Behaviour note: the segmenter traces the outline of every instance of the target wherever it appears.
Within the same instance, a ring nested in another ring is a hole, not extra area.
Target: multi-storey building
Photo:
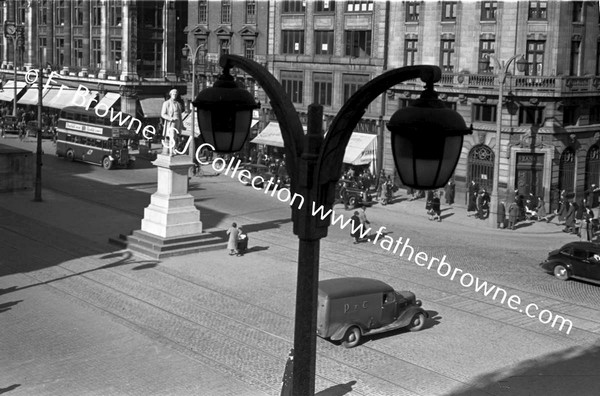
[[[432,2],[422,1],[404,1],[390,3],[389,68],[415,64],[438,64],[443,70],[442,79],[436,89],[449,106],[457,110],[474,129],[473,135],[466,137],[462,155],[455,173],[457,191],[463,193],[471,179],[490,191],[492,185],[495,147],[500,145],[499,199],[513,199],[515,190],[524,195],[532,194],[541,196],[555,208],[561,190],[579,195],[593,184],[600,185],[600,27],[598,2],[580,1],[526,1],[510,2],[488,1],[467,2],[449,1]],[[523,54],[528,63],[522,73],[511,63],[504,87],[502,114],[497,114],[496,106],[499,98],[499,71],[494,61],[485,61],[489,54],[502,62]],[[388,101],[387,114],[405,105],[419,93],[420,85],[409,82],[397,86],[391,94],[395,99]],[[496,141],[496,118],[500,118],[501,139]]]
[[[181,77],[181,50],[186,42],[183,28],[187,19],[187,3],[166,0],[148,1],[124,0],[43,0],[37,1],[5,0],[0,5],[0,14],[2,21],[10,21],[24,27],[24,41],[14,51],[13,40],[4,36],[0,40],[1,72],[5,80],[10,80],[15,66],[19,81],[25,80],[25,70],[41,66],[60,75],[53,83],[75,88],[81,85],[99,93],[101,97],[111,93],[113,100],[121,99],[116,103],[124,112],[154,120],[160,116],[160,104],[168,91],[174,87],[185,93],[186,84]],[[46,105],[61,107],[65,104],[57,101],[52,101]]]

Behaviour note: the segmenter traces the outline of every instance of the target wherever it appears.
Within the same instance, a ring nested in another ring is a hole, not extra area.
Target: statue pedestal
[[[218,239],[210,234],[203,233],[203,229],[199,211],[194,204],[194,197],[188,193],[188,175],[189,169],[193,164],[190,157],[185,155],[171,156],[159,154],[153,164],[157,166],[158,178],[157,190],[151,197],[151,203],[144,211],[144,217],[141,223],[141,230],[134,231],[127,239],[127,248],[135,252],[155,258],[186,254],[197,252],[217,243]]]

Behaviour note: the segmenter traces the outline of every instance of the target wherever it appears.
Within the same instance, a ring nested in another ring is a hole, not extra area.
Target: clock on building
[[[5,22],[4,27],[4,32],[5,36],[12,37],[13,37],[16,35],[17,29],[15,24],[11,22]]]

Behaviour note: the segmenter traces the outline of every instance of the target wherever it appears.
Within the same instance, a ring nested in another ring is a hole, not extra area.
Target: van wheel
[[[570,276],[567,268],[566,268],[562,265],[557,265],[556,267],[555,265],[553,272],[556,278],[557,278],[564,281],[568,280]]]
[[[352,208],[356,207],[357,200],[356,197],[350,197],[348,201],[348,203]]]
[[[113,164],[109,157],[104,157],[102,161],[102,165],[105,169],[109,170],[112,169],[113,165]]]
[[[357,327],[352,327],[347,330],[347,331],[342,342],[342,345],[347,348],[352,348],[358,345],[361,339],[361,332],[359,328]]]
[[[413,317],[409,326],[410,331],[419,331],[424,327],[425,321],[425,315],[422,313],[418,313]]]
[[[74,161],[74,151],[71,149],[69,149],[66,153],[65,155],[66,159],[70,161]]]

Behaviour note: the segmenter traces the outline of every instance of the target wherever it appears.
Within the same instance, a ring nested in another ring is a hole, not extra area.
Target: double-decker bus
[[[135,138],[135,132],[131,131],[115,122],[111,122],[109,117],[98,117],[93,109],[88,110],[80,106],[70,106],[63,109],[58,120],[57,130],[56,151],[57,156],[73,161],[81,161],[103,166],[106,169],[111,169],[117,166],[126,167],[132,167],[136,159],[128,153],[128,140]]]

